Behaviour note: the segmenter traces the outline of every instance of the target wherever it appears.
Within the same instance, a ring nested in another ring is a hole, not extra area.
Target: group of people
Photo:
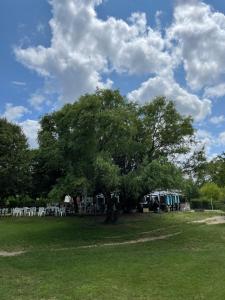
[[[72,209],[75,213],[86,214],[106,214],[108,219],[112,220],[116,220],[117,218],[118,213],[119,209],[119,197],[113,194],[110,194],[107,199],[101,194],[99,194],[92,198],[93,197],[85,197],[85,198],[80,195],[73,197],[69,195],[66,195],[64,199],[64,203],[65,205],[68,209]]]

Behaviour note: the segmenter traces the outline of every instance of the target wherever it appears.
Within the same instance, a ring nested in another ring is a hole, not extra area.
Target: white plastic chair
[[[21,208],[16,208],[18,207],[14,208],[13,207],[12,215],[16,217],[22,216],[23,212]]]
[[[38,212],[38,216],[41,217],[46,215],[46,209],[43,207],[39,207]]]
[[[60,217],[65,216],[66,216],[66,211],[65,207],[63,207],[59,209],[59,215]]]
[[[36,214],[36,207],[31,207],[29,212],[29,216],[35,216]]]

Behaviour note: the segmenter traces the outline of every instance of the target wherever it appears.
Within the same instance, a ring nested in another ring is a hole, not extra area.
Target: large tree
[[[107,90],[97,90],[96,93],[84,95],[75,103],[66,105],[60,110],[44,117],[41,121],[41,130],[39,134],[40,150],[40,160],[39,165],[42,171],[46,170],[50,180],[48,191],[54,190],[54,194],[61,190],[59,187],[66,187],[68,191],[79,190],[82,186],[90,193],[94,194],[98,192],[104,193],[106,197],[115,189],[119,189],[122,200],[127,205],[134,203],[141,194],[148,189],[158,188],[175,187],[179,171],[168,162],[173,155],[188,152],[193,133],[192,120],[179,114],[175,108],[174,103],[162,97],[157,98],[142,106],[130,102],[117,91]],[[155,182],[161,180],[161,184],[152,184],[150,172],[153,168],[156,172]],[[147,180],[148,188],[142,184],[140,180]],[[144,179],[143,174],[148,174]],[[166,177],[162,174],[166,172]]]

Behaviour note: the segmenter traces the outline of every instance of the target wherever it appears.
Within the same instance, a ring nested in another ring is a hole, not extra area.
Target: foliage
[[[175,166],[171,163],[167,161],[164,159],[160,159],[156,160],[153,160],[152,162],[144,164],[142,169],[141,176],[141,180],[144,192],[146,193],[159,189],[159,190],[172,189],[181,189],[183,184],[183,179],[181,171]]]
[[[205,199],[211,203],[211,207],[212,209],[215,208],[214,202],[217,201],[221,200],[222,195],[222,191],[217,184],[216,184],[212,182],[208,182],[210,183],[205,183],[200,189],[200,195],[205,198]]]
[[[221,187],[225,187],[225,153],[222,153],[222,154],[216,157],[212,160],[209,162],[207,172],[208,170],[208,175],[210,180],[215,183],[219,186]]]
[[[58,183],[54,186],[50,192],[49,191],[48,197],[51,201],[56,202],[62,201],[67,194],[68,194],[74,197],[78,195],[82,195],[85,191],[90,190],[90,183],[83,177],[79,177],[81,178],[76,177],[72,174],[67,174],[66,176],[59,179]]]
[[[205,150],[203,146],[202,148],[198,149],[196,149],[188,159],[184,161],[182,168],[184,173],[188,175],[190,179],[195,181],[196,186],[200,186],[206,182],[207,182],[208,165],[205,153]],[[197,141],[193,140],[194,145],[198,143]]]
[[[192,119],[189,117],[185,117],[178,113],[173,102],[168,100],[164,97],[159,97],[154,99],[154,101],[148,103],[141,107],[140,108],[140,115],[142,123],[142,136],[144,145],[146,149],[145,150],[149,160],[157,159],[162,156],[167,157],[171,154],[173,156],[177,154],[187,153],[189,150],[190,141],[192,138],[194,131],[192,125]]]
[[[36,201],[27,195],[18,195],[14,196],[10,196],[5,198],[4,200],[5,206],[10,207],[8,208],[19,207],[31,207],[36,206]]]
[[[190,178],[185,180],[184,181],[183,189],[182,189],[184,194],[188,201],[192,200],[190,199],[195,199],[199,197],[199,189],[198,184],[191,179]]]
[[[62,197],[66,192],[77,193],[81,188],[77,182],[84,182],[83,189],[94,194],[101,192],[108,194],[114,190],[119,190],[124,203],[135,202],[144,192],[149,191],[153,188],[178,188],[181,184],[181,172],[169,162],[167,158],[178,153],[186,153],[189,149],[187,145],[193,134],[192,119],[181,116],[176,110],[173,102],[169,101],[162,97],[157,98],[143,106],[128,102],[118,91],[106,90],[98,90],[93,94],[87,94],[83,96],[75,103],[66,105],[60,110],[44,117],[41,121],[41,129],[39,135],[40,148],[37,157],[36,172],[38,179],[43,173],[46,186],[46,191],[52,197]]]
[[[120,194],[122,199],[124,199],[123,204],[123,208],[126,212],[131,210],[129,209],[136,208],[141,196],[142,196],[143,192],[142,184],[142,180],[141,176],[138,171],[134,171],[127,174],[126,174],[121,177],[121,181]]]
[[[0,194],[1,198],[3,198],[10,195],[14,195],[27,192],[29,191],[31,182],[30,181],[30,159],[27,141],[20,127],[14,124],[10,123],[4,119],[0,119]]]
[[[118,166],[114,164],[111,159],[103,156],[98,156],[96,159],[94,167],[95,179],[95,185],[99,188],[97,188],[99,192],[106,193],[108,192],[117,190],[119,187],[120,179],[119,174],[119,170]]]
[[[20,134],[20,140],[25,150],[20,153],[25,158],[24,167],[30,167],[27,176],[32,177],[30,194],[34,199],[42,197],[58,202],[68,193],[75,196],[79,195],[103,193],[107,195],[116,190],[120,192],[121,199],[124,205],[132,207],[144,193],[149,192],[154,189],[179,189],[183,184],[182,174],[179,168],[172,164],[171,158],[179,154],[184,154],[188,152],[194,131],[191,117],[185,117],[178,113],[173,102],[163,97],[159,97],[141,106],[130,102],[117,91],[109,90],[98,90],[94,93],[85,95],[72,104],[67,104],[59,110],[43,116],[40,122],[41,127],[38,138],[39,142],[39,149],[27,151],[24,136]],[[4,195],[10,195],[23,194],[24,189],[20,190],[13,185]],[[24,174],[23,180],[25,188],[29,181]],[[7,144],[11,147],[12,141]],[[6,160],[3,154],[2,159]],[[4,180],[8,179],[5,175]]]
[[[208,182],[210,183],[205,183],[200,189],[200,194],[203,198],[204,197],[209,200],[219,200],[221,197],[221,190],[218,186],[218,185],[212,182],[213,183]]]

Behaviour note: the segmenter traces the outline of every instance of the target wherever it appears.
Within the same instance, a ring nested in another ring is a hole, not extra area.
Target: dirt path
[[[18,251],[12,252],[4,251],[0,251],[0,257],[8,257],[17,256],[22,254],[26,252],[24,251]]]
[[[140,239],[131,240],[120,242],[116,242],[97,244],[86,245],[84,246],[72,247],[56,248],[50,249],[48,250],[55,251],[63,251],[81,249],[85,249],[101,247],[109,247],[125,245],[129,245],[143,243],[152,241],[168,239],[168,238],[181,234],[181,232],[175,232],[177,233],[172,233],[170,234],[157,236],[153,237],[139,238]],[[16,251],[14,252],[0,251],[0,257],[11,257],[20,255],[27,252],[28,251]]]
[[[126,245],[142,243],[158,240],[162,240],[178,235],[182,233],[180,232],[176,232],[176,233],[164,235],[153,237],[142,238],[128,241],[120,242],[105,243],[101,244],[95,244],[84,246],[77,247],[82,249],[91,248],[102,247],[115,246]]]
[[[207,218],[202,220],[194,221],[190,222],[192,223],[205,224],[210,225],[221,224],[225,224],[225,216],[217,216],[215,217]]]

